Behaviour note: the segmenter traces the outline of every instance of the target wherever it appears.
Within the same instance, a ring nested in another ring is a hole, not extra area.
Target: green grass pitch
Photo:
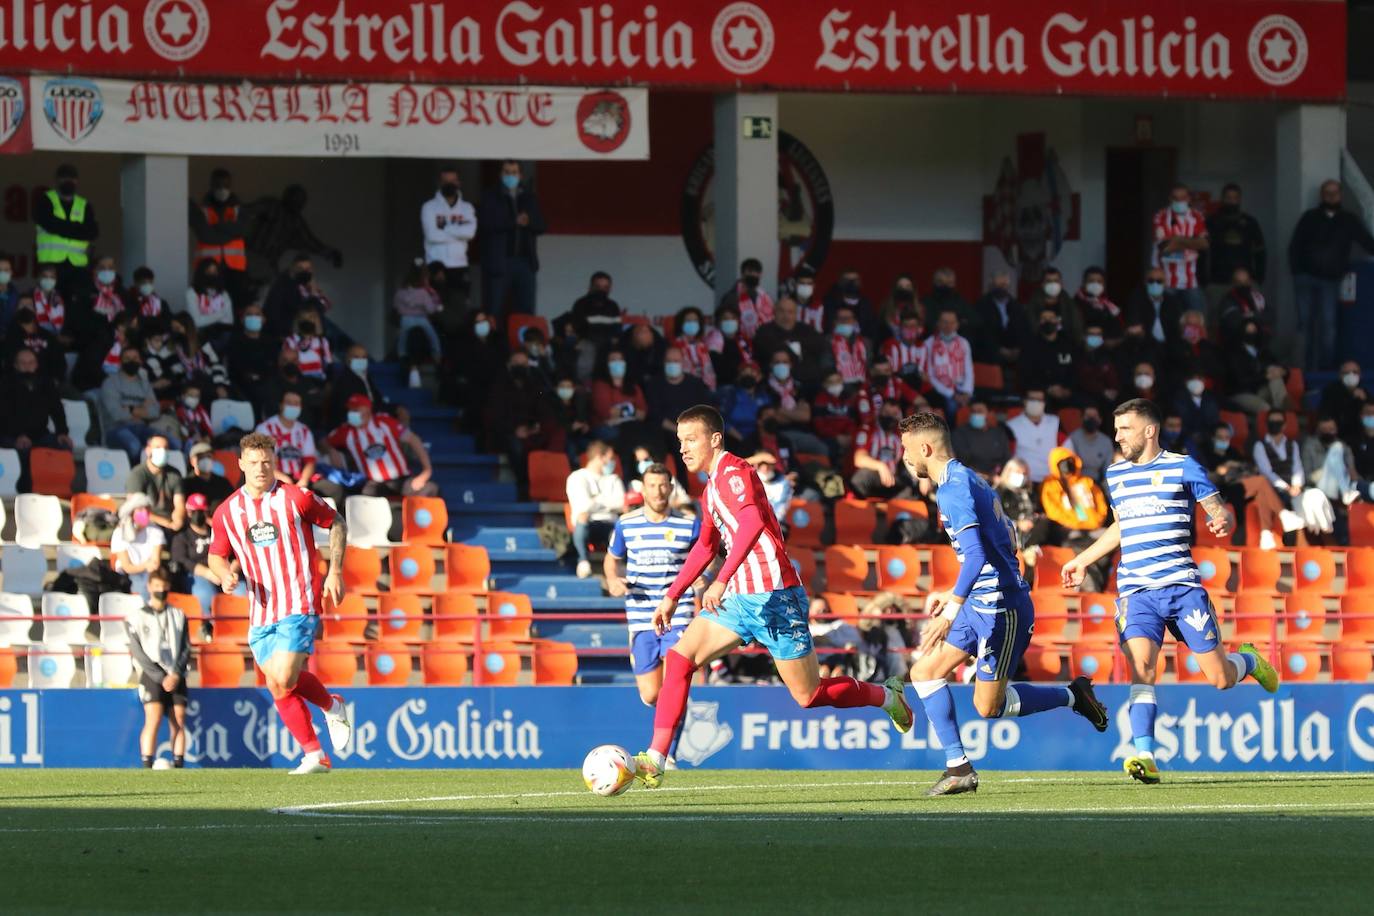
[[[1374,903],[1374,777],[1327,774],[1166,774],[1166,784],[1147,788],[1114,774],[987,772],[977,795],[928,800],[921,797],[934,772],[696,771],[674,773],[662,790],[633,789],[617,799],[595,798],[569,771],[340,771],[321,777],[288,777],[284,771],[86,771],[10,771],[0,775],[0,912],[8,913],[623,913],[1020,913],[1367,912]]]

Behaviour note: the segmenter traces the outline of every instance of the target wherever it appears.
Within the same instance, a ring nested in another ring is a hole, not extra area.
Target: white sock
[[[1008,685],[1005,691],[1004,707],[1001,713],[1001,717],[1006,718],[1013,718],[1018,716],[1020,707],[1020,699],[1019,694],[1014,686]]]
[[[327,714],[339,716],[343,711],[343,703],[337,698],[332,698],[330,707],[326,711]]]
[[[662,769],[666,763],[666,759],[662,754],[650,748],[646,753],[651,761],[660,769]]]
[[[306,752],[303,759],[304,761],[317,762],[321,760],[324,756],[322,750],[315,750]]]
[[[952,769],[969,763],[969,760],[966,755],[952,760],[947,760],[947,768]]]
[[[1130,689],[1129,697],[1132,704],[1139,703],[1148,703],[1152,704],[1156,703],[1155,689],[1153,685],[1147,684],[1133,684]]]
[[[1069,687],[1064,687],[1068,700],[1068,707],[1075,710],[1076,706],[1075,697],[1073,692]]]
[[[913,682],[913,686],[919,698],[924,700],[936,693],[943,688],[947,686],[947,681],[940,679],[925,681]]]
[[[1135,750],[1134,756],[1150,760],[1154,760],[1154,755],[1152,751],[1147,751]]]

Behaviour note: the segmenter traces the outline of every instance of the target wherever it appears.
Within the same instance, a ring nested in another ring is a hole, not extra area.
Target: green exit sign
[[[773,121],[771,117],[755,116],[744,116],[742,134],[745,139],[771,139],[773,135]]]

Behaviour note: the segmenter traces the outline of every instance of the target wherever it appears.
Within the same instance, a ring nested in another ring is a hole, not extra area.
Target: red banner
[[[625,0],[516,0],[488,2],[357,0],[0,0],[0,68],[14,72],[57,69],[84,75],[279,79],[523,83],[590,86],[631,83],[667,87],[1113,95],[1337,100],[1345,93],[1346,8],[1341,0],[981,0],[962,3],[907,0],[748,0],[675,4]]]

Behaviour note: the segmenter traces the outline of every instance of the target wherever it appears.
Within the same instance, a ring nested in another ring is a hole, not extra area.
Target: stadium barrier
[[[352,747],[333,756],[345,768],[577,768],[590,747],[614,742],[636,750],[649,735],[651,716],[632,687],[506,687],[502,688],[355,688],[346,692],[356,728]],[[1374,684],[1316,684],[1285,687],[1273,696],[1247,683],[1224,694],[1206,686],[1166,685],[1158,687],[1157,758],[1170,771],[1374,771]],[[944,756],[917,705],[917,727],[903,737],[877,710],[802,710],[778,687],[702,687],[693,691],[677,759],[684,768],[837,769],[940,769]],[[144,716],[133,690],[0,690],[0,767],[138,767],[137,738]],[[982,769],[1114,770],[1131,750],[1127,686],[1107,685],[1097,689],[1112,714],[1112,727],[1102,736],[1068,711],[1051,711],[1030,719],[981,720],[973,712],[971,687],[954,687],[968,756]],[[188,765],[207,767],[287,767],[301,752],[278,719],[265,690],[192,689],[188,709]],[[165,739],[158,753],[170,756]]]

